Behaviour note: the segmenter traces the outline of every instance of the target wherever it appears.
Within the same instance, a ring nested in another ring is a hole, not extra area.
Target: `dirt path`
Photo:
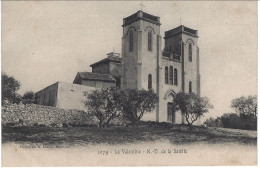
[[[217,131],[223,132],[229,134],[244,136],[247,136],[251,138],[257,138],[257,131],[249,130],[232,129],[228,128],[222,128],[210,127],[213,129]]]

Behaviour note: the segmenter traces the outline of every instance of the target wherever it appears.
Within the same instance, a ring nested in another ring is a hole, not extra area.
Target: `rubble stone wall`
[[[25,105],[21,104],[17,105],[18,104],[10,104],[12,105],[2,106],[2,125],[10,124],[10,123],[18,125],[22,125],[31,126],[36,124],[38,125],[42,124],[48,126],[54,124],[70,124],[89,125],[93,125],[97,124],[97,121],[92,117],[82,110],[70,110],[57,108],[55,107],[32,104],[29,104]]]

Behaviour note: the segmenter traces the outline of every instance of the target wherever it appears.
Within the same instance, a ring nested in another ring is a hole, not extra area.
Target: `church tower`
[[[164,81],[164,83],[160,83],[159,89],[161,94],[159,98],[160,112],[160,121],[164,121],[171,122],[175,124],[179,124],[186,123],[183,115],[179,112],[174,111],[173,107],[174,101],[174,97],[178,92],[193,93],[200,95],[200,83],[199,60],[198,33],[197,30],[194,30],[182,25],[180,26],[165,32],[165,47],[162,56],[161,65],[160,65],[163,69],[164,74],[162,74],[160,81]],[[197,120],[198,125],[200,120]]]
[[[144,90],[152,89],[156,92],[158,84],[157,83],[158,79],[159,55],[161,47],[160,25],[160,18],[144,12],[140,10],[132,15],[128,17],[123,19],[123,23],[122,52],[122,69],[123,74],[122,81],[122,87],[125,88],[146,89]]]
[[[164,36],[165,42],[164,55],[170,57],[172,56],[176,58],[173,58],[181,61],[179,62],[182,62],[181,73],[181,90],[185,92],[192,92],[196,94],[200,95],[200,83],[199,62],[199,57],[198,36],[198,31],[196,30],[191,29],[182,25],[176,28],[165,32],[165,38]],[[178,56],[182,56],[178,58],[175,57]]]

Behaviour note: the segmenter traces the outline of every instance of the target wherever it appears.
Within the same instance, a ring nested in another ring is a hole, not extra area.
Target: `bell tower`
[[[157,78],[158,60],[161,47],[160,25],[160,17],[154,16],[150,14],[146,13],[141,10],[130,16],[123,19],[123,23],[122,52],[122,69],[123,74],[122,81],[122,88],[148,89],[152,89],[157,90]]]
[[[181,90],[184,92],[192,92],[197,94],[200,95],[200,81],[199,58],[198,35],[198,31],[187,27],[182,25],[180,25],[180,26],[171,30],[165,32],[165,38],[164,36],[165,42],[164,54],[166,57],[170,57],[173,53],[173,59],[175,59],[181,62],[182,64],[181,77]]]

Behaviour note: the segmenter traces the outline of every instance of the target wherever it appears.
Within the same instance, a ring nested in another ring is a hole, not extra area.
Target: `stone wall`
[[[58,125],[62,126],[62,124],[77,125],[93,125],[97,124],[97,121],[92,117],[82,110],[72,110],[60,109],[55,107],[39,105],[31,104],[25,105],[21,104],[17,105],[15,104],[14,104],[2,107],[2,125],[10,124],[21,125],[32,126],[36,124],[38,125],[42,124],[47,126],[52,125]]]

